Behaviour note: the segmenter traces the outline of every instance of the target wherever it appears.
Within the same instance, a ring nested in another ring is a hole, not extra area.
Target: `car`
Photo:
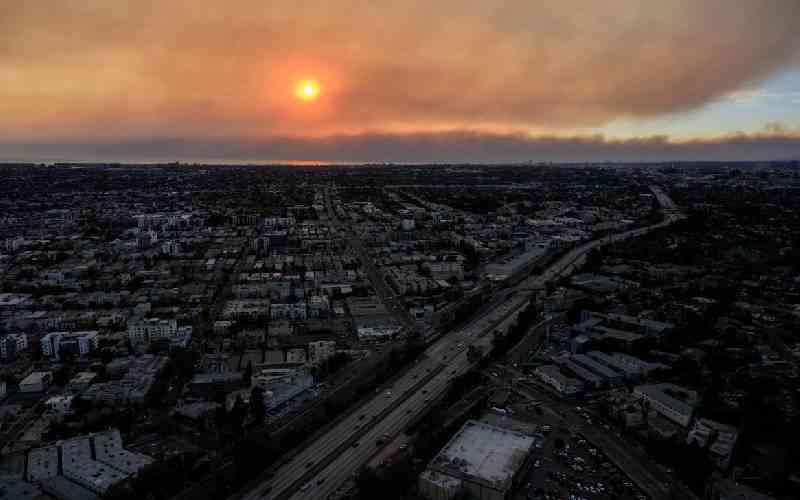
[[[310,482],[305,484],[300,487],[300,491],[304,491],[308,490],[311,486],[311,484]]]
[[[321,485],[325,480],[325,478],[321,478],[319,479],[318,479],[316,483],[317,485]]]
[[[361,444],[357,441],[355,442],[351,445],[352,448],[356,448]]]
[[[314,462],[313,460],[308,462],[305,465],[306,468],[311,468],[309,467],[313,466]]]

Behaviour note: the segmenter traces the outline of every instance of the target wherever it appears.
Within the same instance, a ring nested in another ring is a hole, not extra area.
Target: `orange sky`
[[[424,0],[385,1],[217,0],[28,0],[6,4],[0,18],[0,132],[5,142],[120,141],[165,137],[198,140],[250,141],[375,133],[413,134],[461,130],[559,136],[599,130],[620,120],[647,120],[702,108],[722,97],[753,86],[776,71],[798,63],[800,4],[797,0],[607,0],[512,1]],[[322,92],[314,104],[300,102],[294,94],[297,81],[310,78],[319,82]],[[720,133],[712,124],[706,133]]]

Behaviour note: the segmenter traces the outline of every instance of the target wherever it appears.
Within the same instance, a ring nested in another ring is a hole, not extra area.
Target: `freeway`
[[[665,212],[665,219],[659,223],[590,241],[571,250],[537,276],[528,279],[511,289],[499,290],[493,300],[496,305],[462,328],[443,336],[429,347],[416,363],[397,379],[391,388],[374,395],[353,412],[296,455],[280,465],[269,478],[258,485],[251,491],[238,497],[247,500],[305,500],[326,498],[353,475],[377,450],[375,443],[403,431],[409,423],[424,413],[436,398],[444,394],[453,378],[467,371],[471,365],[466,355],[469,344],[489,349],[493,330],[506,331],[516,319],[516,313],[530,301],[533,295],[528,291],[542,289],[546,283],[569,274],[578,267],[588,252],[604,245],[640,236],[669,225],[683,217],[676,211]],[[507,300],[496,300],[503,296]]]
[[[375,395],[320,438],[280,467],[271,479],[264,482],[243,498],[247,500],[299,498],[324,498],[352,475],[377,449],[375,443],[384,436],[393,436],[402,431],[410,421],[422,414],[433,401],[444,393],[452,379],[468,370],[470,365],[466,355],[468,343],[488,348],[491,342],[493,329],[507,329],[516,317],[514,313],[529,302],[527,296],[515,296],[455,333],[434,343],[414,365],[388,389]]]

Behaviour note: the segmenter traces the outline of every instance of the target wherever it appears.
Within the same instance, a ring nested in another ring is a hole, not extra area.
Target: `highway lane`
[[[380,449],[374,445],[376,441],[386,435],[392,438],[404,430],[410,422],[426,411],[429,405],[445,393],[452,379],[466,372],[472,366],[466,355],[466,347],[454,349],[455,354],[450,356],[446,366],[442,363],[443,370],[426,385],[425,392],[417,391],[357,440],[358,446],[345,451],[342,455],[312,477],[294,495],[287,497],[293,500],[307,500],[327,497],[346,481]],[[478,332],[476,328],[472,333],[473,343],[487,348],[491,342],[492,336],[489,331]],[[495,327],[506,329],[513,323],[514,318],[508,317]],[[517,307],[523,305],[527,300],[517,300]],[[320,484],[316,484],[320,479],[324,481]]]
[[[243,498],[250,500],[272,498],[284,498],[284,493],[296,491],[311,477],[324,477],[325,467],[321,473],[314,464],[323,463],[352,439],[371,439],[384,433],[397,434],[410,419],[415,418],[426,409],[428,404],[442,393],[451,379],[466,370],[468,364],[466,353],[469,343],[475,343],[488,348],[492,335],[480,335],[488,333],[495,327],[507,328],[515,317],[511,312],[523,306],[529,299],[524,296],[514,298],[474,320],[463,329],[452,335],[437,341],[426,351],[425,355],[389,388],[384,388],[336,426],[294,457],[287,461],[277,470],[273,479],[263,483]],[[385,418],[375,421],[374,417],[387,410],[399,398],[401,405]],[[411,391],[427,374],[439,372],[421,390]],[[267,494],[263,494],[268,487],[272,489]],[[347,469],[349,475],[356,470]],[[342,478],[346,481],[346,475],[339,474]],[[336,482],[332,478],[329,484]]]
[[[527,288],[541,288],[548,282],[573,270],[576,262],[593,249],[611,243],[642,235],[659,228],[668,226],[681,218],[681,214],[669,214],[664,221],[654,225],[600,238],[576,247],[546,269],[541,275],[530,278],[513,289],[521,292],[504,301],[464,327],[439,339],[425,351],[425,357],[396,381],[389,396],[382,391],[364,403],[358,411],[353,413],[277,470],[273,479],[263,482],[244,498],[248,500],[324,498],[350,477],[377,450],[371,449],[376,439],[384,434],[394,435],[402,430],[407,423],[425,410],[430,402],[443,393],[452,377],[465,371],[470,366],[465,354],[470,344],[489,347],[491,343],[491,331],[497,327],[506,328],[515,320],[515,313],[532,298],[523,291]],[[419,379],[429,372],[436,372],[422,389],[412,391]],[[357,439],[360,444],[352,451],[345,450]],[[377,421],[373,417],[389,412]],[[325,463],[321,470],[314,465],[319,463]],[[320,485],[315,483],[320,479],[325,479]],[[314,483],[305,486],[313,477]],[[395,403],[395,409],[387,411]],[[508,294],[508,290],[498,292]]]

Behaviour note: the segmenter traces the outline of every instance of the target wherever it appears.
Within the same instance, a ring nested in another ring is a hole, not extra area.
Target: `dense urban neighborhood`
[[[274,166],[155,164],[0,164],[0,499],[41,500],[151,499],[155,500],[450,499],[784,499],[800,497],[800,219],[800,173],[797,162],[776,163]]]

